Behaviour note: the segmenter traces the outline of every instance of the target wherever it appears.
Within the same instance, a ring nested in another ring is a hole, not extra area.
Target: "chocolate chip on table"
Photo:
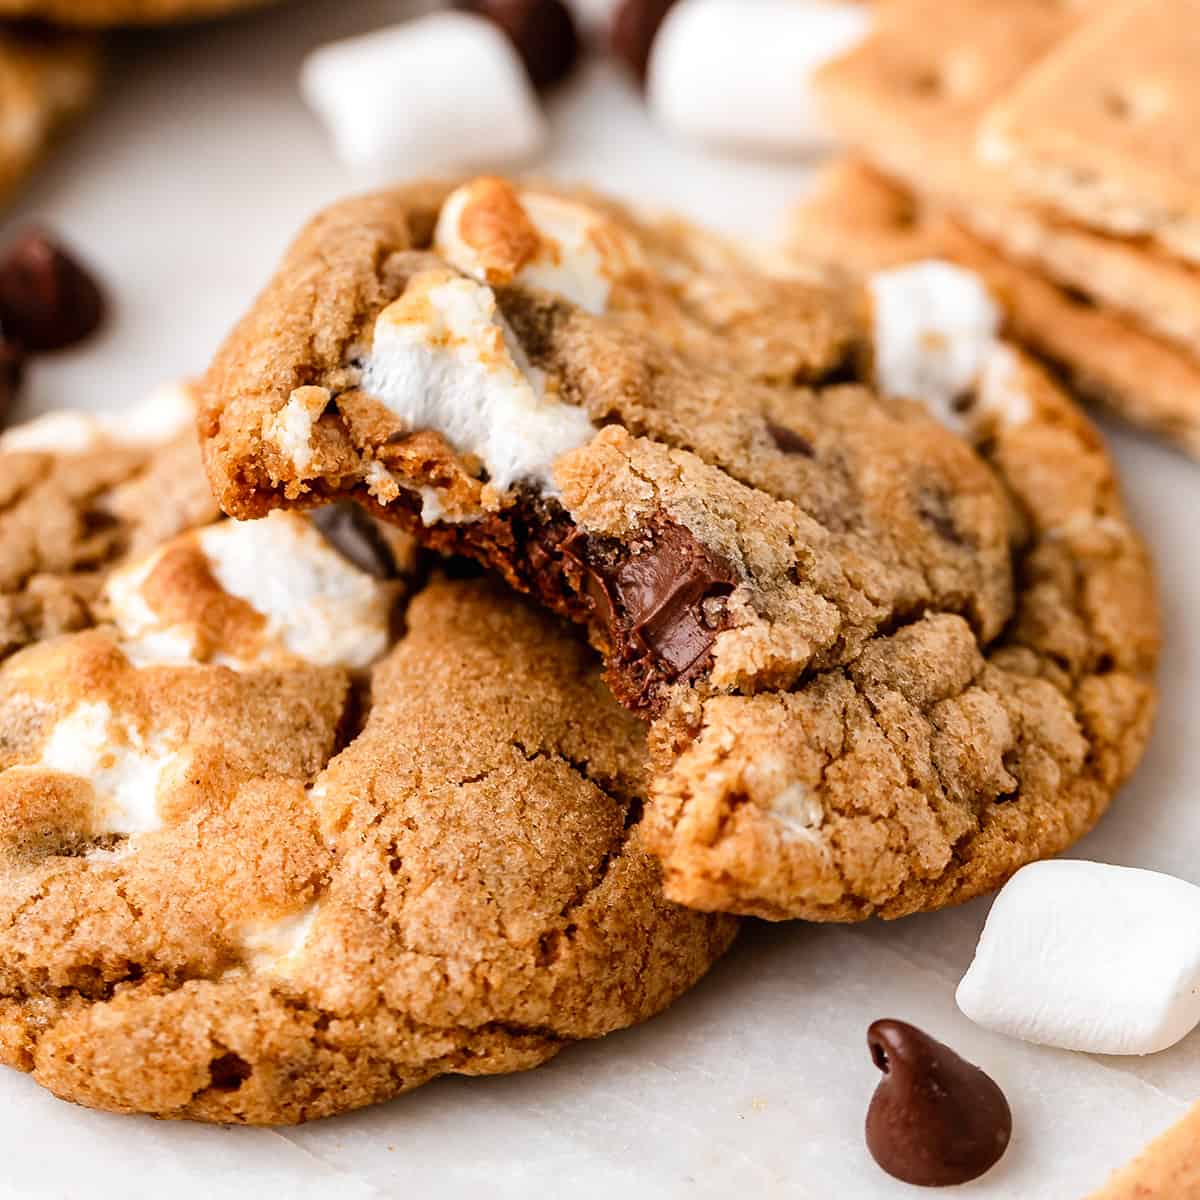
[[[21,234],[0,259],[0,324],[8,337],[13,338],[32,353],[64,348],[85,338],[99,326],[104,316],[104,302],[99,287],[85,268],[42,230],[34,228]]]
[[[504,30],[517,50],[535,87],[539,90],[549,88],[565,79],[577,61],[580,49],[580,41],[575,21],[563,0],[459,0],[458,8],[489,18]]]
[[[394,579],[398,573],[395,560],[385,538],[369,515],[352,502],[346,501],[316,509],[312,515],[312,522],[329,544],[353,565],[378,579]]]
[[[640,84],[644,84],[654,40],[663,21],[676,0],[623,0],[614,18],[611,37],[613,52],[626,63]]]
[[[988,1075],[916,1027],[897,1020],[881,1019],[870,1025],[867,1038],[872,1059],[883,1074],[871,1102],[866,1119],[866,1141],[873,1158],[887,1173],[909,1184],[933,1187],[962,1184],[983,1175],[1003,1155],[1012,1133],[1011,1113],[1003,1092]]]
[[[0,429],[2,429],[17,397],[24,372],[25,354],[21,346],[0,333]]]

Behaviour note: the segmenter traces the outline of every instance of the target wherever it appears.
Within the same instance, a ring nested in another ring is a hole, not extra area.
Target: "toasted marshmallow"
[[[172,382],[159,387],[141,403],[129,409],[108,413],[94,413],[81,410],[56,411],[20,424],[0,435],[0,452],[84,453],[108,443],[130,446],[148,446],[167,441],[181,432],[196,419],[195,398],[193,386],[186,382]]]
[[[499,311],[491,288],[446,270],[432,270],[413,277],[403,296],[380,313],[375,325],[373,346],[362,378],[362,389],[388,407],[409,431],[432,430],[442,434],[457,452],[476,456],[486,469],[492,486],[502,493],[520,481],[553,495],[552,466],[560,455],[588,441],[596,431],[583,409],[560,402],[547,393],[541,373],[532,368]]]
[[[833,134],[816,103],[809,83],[815,71],[862,39],[870,29],[870,7],[861,4],[799,0],[694,0],[674,6],[657,32],[648,66],[647,93],[652,112],[664,125],[683,136],[706,142],[784,152],[810,152],[833,144]]]
[[[957,990],[957,1003],[966,1016],[992,1030],[1029,1041],[1073,1050],[1109,1054],[1147,1054],[1162,1050],[1180,1040],[1200,1022],[1200,887],[1157,872],[1083,861],[1053,860],[1027,865],[1008,882],[993,903],[973,961]]]
[[[313,457],[312,436],[314,425],[329,404],[331,395],[328,389],[315,386],[304,386],[293,390],[283,408],[263,420],[263,435],[265,440],[274,444],[285,457],[291,461],[298,470],[304,471],[311,465]]]
[[[967,424],[959,410],[959,403],[977,387],[984,365],[995,348],[1002,314],[977,275],[949,263],[929,260],[880,272],[870,278],[868,289],[872,307],[874,368],[877,386],[884,394],[921,401],[944,425],[961,433]]]
[[[243,955],[246,965],[253,971],[287,975],[299,964],[319,910],[319,903],[313,902],[296,912],[273,920],[259,919],[247,922],[242,926],[241,935]]]
[[[992,422],[1004,428],[1012,428],[1026,424],[1032,419],[1034,410],[1019,355],[1011,346],[1001,343],[994,347],[984,360],[977,383],[975,404],[971,419],[978,422]]]
[[[104,592],[126,656],[137,665],[176,664],[198,658],[200,617],[206,604],[205,581],[190,574],[181,585],[181,601],[198,609],[194,620],[161,614],[148,599],[147,586],[168,555],[197,546],[211,578],[207,585],[245,602],[257,617],[251,654],[245,651],[245,638],[237,637],[235,646],[217,647],[213,660],[242,669],[286,653],[316,664],[364,668],[381,655],[389,643],[392,590],[339,554],[307,519],[294,513],[276,512],[257,522],[221,522],[175,540],[145,559],[111,574]]]
[[[546,140],[546,123],[522,62],[510,41],[494,22],[467,13],[439,13],[322,47],[305,59],[300,82],[306,99],[328,127],[339,155],[351,167],[380,175],[513,161],[531,156]]]
[[[81,702],[53,726],[36,763],[11,770],[55,770],[89,781],[94,793],[92,824],[94,832],[131,835],[153,831],[161,826],[158,804],[159,787],[165,776],[180,767],[186,757],[181,751],[167,747],[160,737],[143,738],[135,729],[118,720],[106,702]]]
[[[553,292],[595,315],[606,311],[614,284],[643,268],[642,254],[633,239],[612,219],[590,206],[535,191],[518,191],[503,180],[483,178],[459,188],[443,204],[435,236],[435,249],[448,263],[486,284],[503,285],[518,282]]]

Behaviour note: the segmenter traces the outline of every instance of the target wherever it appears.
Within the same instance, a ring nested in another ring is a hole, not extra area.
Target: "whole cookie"
[[[0,201],[5,201],[43,156],[65,125],[88,106],[96,91],[100,73],[99,48],[91,38],[48,30],[7,29],[0,31],[0,111],[5,116],[0,129]],[[10,11],[0,0],[0,15]]]
[[[218,522],[182,534],[108,575],[99,604],[108,623],[29,646],[0,666],[0,1057],[68,1100],[115,1111],[254,1124],[302,1121],[387,1099],[444,1073],[489,1074],[532,1068],[568,1045],[650,1017],[696,981],[733,938],[734,919],[691,912],[663,899],[659,867],[643,848],[644,727],[608,697],[593,653],[569,631],[487,581],[429,583],[406,605],[416,584],[385,570],[364,571],[353,516],[316,526],[302,515],[278,513],[261,522]]]
[[[1141,753],[1152,707],[1158,623],[1146,555],[1124,512],[1100,438],[1050,380],[995,336],[983,287],[944,265],[902,281],[888,312],[889,339],[872,341],[877,314],[861,291],[761,275],[730,246],[683,226],[648,226],[598,198],[483,177],[460,186],[424,185],[344,202],[312,221],[206,375],[201,423],[206,464],[221,506],[237,518],[349,496],[437,548],[474,555],[547,606],[588,626],[617,697],[650,720],[654,776],[646,830],[671,898],[700,908],[833,921],[896,915],[957,901],[996,886],[1022,863],[1060,850],[1092,826]],[[923,305],[938,314],[947,287],[956,329],[922,328]],[[867,385],[875,372],[904,376],[899,395]]]
[[[110,419],[80,412],[58,412],[0,433],[0,660],[30,642],[92,625],[96,621],[95,606],[106,571],[126,557],[143,553],[179,531],[214,519],[218,513],[206,483],[194,437],[194,397],[188,385],[172,385],[153,393],[141,407]]]

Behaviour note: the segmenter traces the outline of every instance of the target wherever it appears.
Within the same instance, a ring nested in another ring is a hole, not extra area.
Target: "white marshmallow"
[[[159,387],[138,405],[123,411],[96,413],[80,410],[62,410],[53,412],[18,425],[0,435],[0,452],[84,453],[108,441],[130,446],[151,445],[169,440],[195,420],[195,400],[191,386],[185,382],[172,382]]]
[[[956,411],[956,402],[975,388],[983,368],[995,347],[1002,314],[977,275],[949,263],[930,260],[876,273],[867,284],[872,304],[874,366],[877,386],[886,395],[919,400],[946,426],[960,432],[967,426],[963,416]]]
[[[82,702],[55,724],[43,748],[36,767],[58,771],[86,779],[91,783],[95,797],[94,821],[98,831],[131,835],[152,831],[162,826],[157,804],[159,787],[164,775],[183,761],[178,753],[167,749],[159,737],[142,738],[134,729],[125,726],[122,737],[113,734],[114,715],[107,702]],[[11,770],[25,770],[29,767],[16,767]]]
[[[546,140],[546,122],[520,58],[502,30],[482,17],[458,13],[440,13],[322,47],[305,59],[300,82],[307,101],[327,125],[339,155],[352,167],[380,174],[440,169],[510,161],[531,156]]]
[[[528,365],[520,346],[499,313],[492,289],[447,271],[429,271],[412,279],[404,295],[378,315],[372,348],[360,386],[396,414],[408,429],[440,432],[458,452],[476,455],[487,469],[491,485],[503,492],[519,481],[531,483],[545,495],[553,494],[552,468],[557,457],[589,440],[596,431],[584,411],[546,395],[541,374]]]
[[[610,217],[588,206],[543,193],[524,191],[517,194],[520,205],[541,241],[537,253],[515,273],[514,280],[555,293],[597,316],[607,309],[613,283],[645,266],[638,246]],[[451,265],[483,282],[490,282],[480,247],[469,244],[462,237],[461,224],[464,211],[476,196],[471,183],[454,191],[443,206],[435,235],[435,250]]]
[[[318,913],[319,905],[314,901],[295,913],[272,920],[259,919],[247,922],[242,926],[241,935],[243,955],[248,966],[255,971],[288,974],[298,965]]]
[[[1024,380],[1024,374],[1018,354],[1011,346],[1001,343],[993,348],[983,363],[977,383],[976,402],[971,414],[974,422],[987,417],[1005,427],[1016,427],[1027,423],[1033,418],[1033,404]]]
[[[1200,887],[1160,873],[1086,861],[1054,860],[1027,865],[1008,882],[993,904],[971,966],[958,987],[957,1003],[965,1015],[987,1028],[1025,1040],[1080,1051],[1110,1054],[1149,1054],[1180,1041],[1200,1020]]]
[[[281,644],[288,652],[317,665],[340,665],[355,669],[366,667],[387,649],[390,634],[391,590],[338,554],[306,518],[294,513],[276,512],[259,521],[217,523],[194,534],[218,584],[228,594],[239,597],[267,619],[263,657],[269,658]],[[111,574],[104,589],[113,622],[121,633],[121,649],[135,666],[180,665],[196,659],[196,631],[189,625],[168,625],[145,600],[142,587],[170,545]],[[238,669],[255,665],[221,654],[215,661]]]
[[[240,522],[228,521],[204,528],[196,535],[214,576],[223,590],[244,600],[267,619],[267,638],[281,641],[290,652],[317,665],[340,665],[352,668],[365,668],[386,650],[389,639],[391,599],[388,589],[337,552],[308,520],[294,513],[276,512],[259,521]]]
[[[862,39],[870,29],[869,5],[819,0],[683,0],[669,12],[655,39],[648,68],[647,92],[652,111],[668,127],[682,135],[708,142],[756,147],[773,152],[808,152],[831,145],[834,137],[816,105],[809,83],[814,71]]]

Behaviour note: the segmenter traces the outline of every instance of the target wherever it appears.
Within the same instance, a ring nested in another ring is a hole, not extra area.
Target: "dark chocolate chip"
[[[767,430],[778,449],[785,454],[802,456],[810,458],[814,456],[815,449],[812,443],[802,435],[769,419],[766,423]]]
[[[33,352],[61,349],[84,339],[98,327],[104,317],[104,301],[98,285],[81,264],[41,230],[31,228],[17,238],[0,261],[0,323],[7,334]]]
[[[369,515],[352,502],[341,502],[315,510],[312,515],[313,524],[322,534],[328,543],[353,565],[379,579],[395,578],[398,574],[395,561],[386,540]]]
[[[252,1074],[252,1069],[249,1063],[235,1053],[230,1052],[222,1055],[212,1061],[209,1066],[210,1076],[210,1085],[214,1090],[229,1092],[236,1091]]]
[[[518,52],[535,87],[540,90],[552,87],[567,77],[578,59],[580,47],[579,35],[571,12],[562,0],[458,0],[457,8],[490,18],[506,33]]]
[[[16,402],[24,374],[25,356],[23,348],[17,343],[0,334],[0,429],[4,426]]]
[[[586,535],[575,533],[563,543],[563,551],[583,568],[585,589],[592,602],[593,615],[613,644],[615,658],[626,665],[637,662],[644,664],[648,687],[654,680],[672,681],[686,675],[708,652],[723,626],[722,613],[712,607],[735,588],[739,580],[733,567],[678,523],[662,518],[650,527],[643,547],[599,554]],[[645,704],[652,698],[645,693],[634,698],[636,703]]]
[[[868,1030],[868,1046],[874,1063],[883,1074],[871,1102],[866,1119],[866,1141],[873,1158],[889,1174],[909,1184],[934,1187],[962,1184],[980,1176],[998,1161],[1008,1145],[1012,1129],[1011,1111],[1003,1093],[990,1076],[914,1026],[895,1019],[876,1020]]]
[[[676,0],[624,0],[614,18],[611,37],[613,52],[626,63],[639,83],[644,85],[654,40],[663,21]]]

